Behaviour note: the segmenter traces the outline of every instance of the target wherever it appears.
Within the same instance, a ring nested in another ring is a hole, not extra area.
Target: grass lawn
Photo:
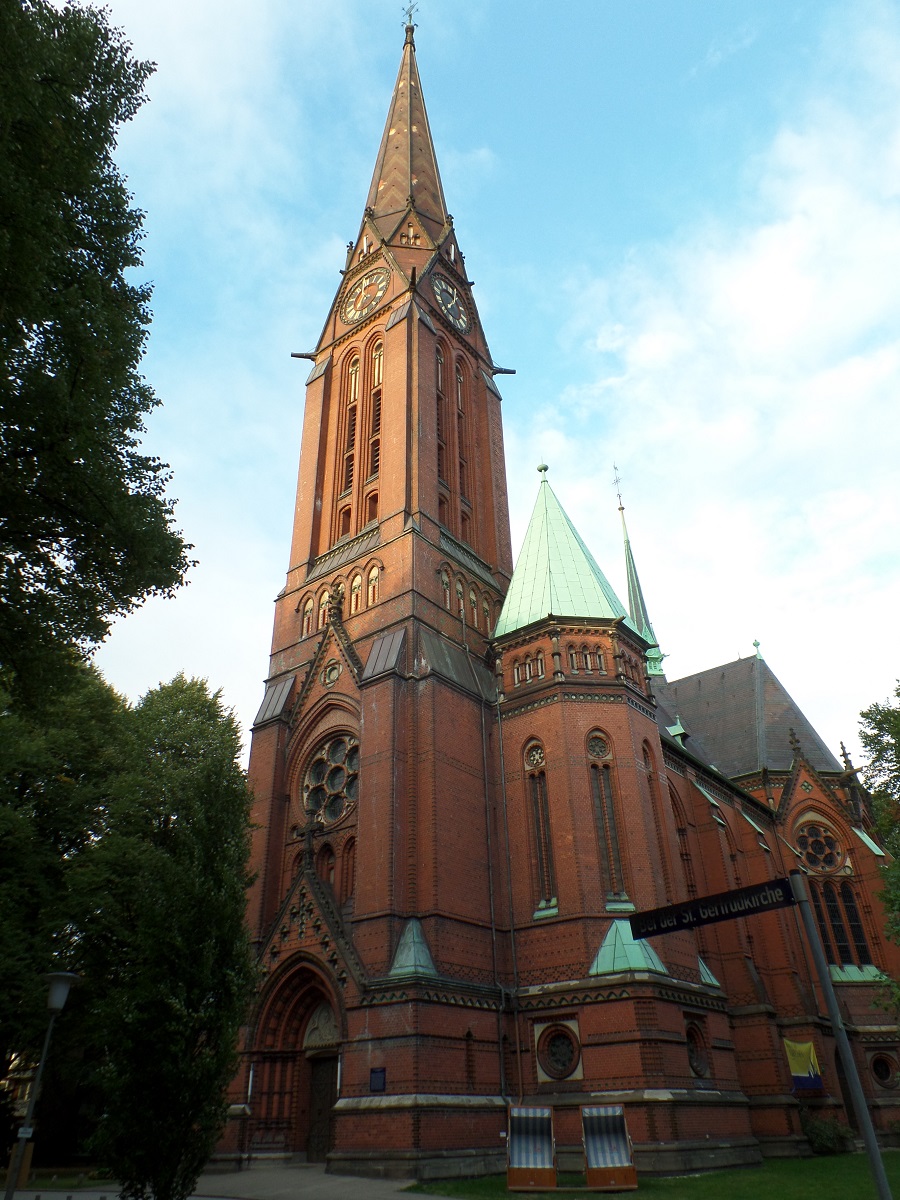
[[[761,1167],[668,1178],[639,1177],[638,1193],[616,1193],[624,1198],[631,1195],[662,1200],[817,1200],[876,1200],[877,1195],[868,1160],[864,1153],[803,1159],[769,1160]],[[428,1194],[485,1200],[512,1195],[548,1200],[560,1194],[552,1192],[507,1193],[505,1176],[492,1176],[479,1179],[451,1180],[413,1186],[406,1194]],[[900,1200],[900,1152],[887,1152],[884,1156],[887,1175],[894,1195]],[[583,1177],[561,1175],[562,1186],[583,1186]]]

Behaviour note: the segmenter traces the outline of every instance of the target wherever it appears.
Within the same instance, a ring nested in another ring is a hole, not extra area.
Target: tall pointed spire
[[[660,650],[649,616],[643,595],[628,535],[621,495],[619,493],[619,508],[624,538],[628,594],[628,605],[632,623],[643,638],[651,644],[647,652],[647,673],[652,676],[664,676],[663,662],[664,656]]]
[[[389,239],[401,219],[412,208],[427,227],[430,235],[436,239],[449,220],[415,58],[414,25],[406,24],[405,44],[366,204],[382,236]]]
[[[626,611],[556,497],[546,478],[547,467],[542,464],[538,469],[543,476],[535,506],[494,635],[500,636],[551,616],[561,617],[614,619],[627,616]]]

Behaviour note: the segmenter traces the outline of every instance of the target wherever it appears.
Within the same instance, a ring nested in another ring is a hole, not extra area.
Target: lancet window
[[[598,837],[601,850],[601,863],[608,893],[612,895],[623,895],[626,889],[623,875],[612,776],[612,755],[609,741],[601,731],[595,730],[588,735],[587,746],[591,792]]]
[[[383,365],[384,352],[383,343],[378,342],[373,349],[372,358],[372,383],[369,424],[370,429],[369,440],[369,453],[368,474],[369,478],[378,475],[380,466],[380,446],[382,395]]]
[[[377,564],[370,569],[367,580],[368,585],[367,590],[367,603],[370,607],[379,601],[379,588],[380,574]]]
[[[326,626],[329,597],[329,592],[326,590],[321,596],[319,600],[318,613],[318,628],[322,629]]]
[[[312,633],[313,627],[313,617],[314,605],[311,596],[304,605],[302,623],[302,636],[305,637]]]
[[[526,746],[525,753],[526,779],[534,846],[534,876],[539,907],[544,909],[556,903],[556,885],[553,858],[546,774],[544,768],[545,760],[543,746],[534,740]]]
[[[362,588],[362,580],[361,576],[357,574],[352,581],[350,591],[350,611],[351,615],[355,614],[360,611]]]

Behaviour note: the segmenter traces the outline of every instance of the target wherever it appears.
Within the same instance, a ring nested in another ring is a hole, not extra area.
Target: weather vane
[[[406,6],[403,10],[406,16],[406,25],[409,26],[414,24],[413,17],[418,7],[417,3],[413,2]]]
[[[617,466],[614,462],[613,467],[614,472],[613,485],[616,489],[619,502],[620,509],[623,508],[621,492],[621,488],[620,486],[622,481],[619,475]]]

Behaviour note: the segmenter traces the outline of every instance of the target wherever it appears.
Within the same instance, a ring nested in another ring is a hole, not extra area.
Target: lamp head
[[[61,971],[47,973],[44,977],[48,982],[49,988],[47,1006],[49,1011],[55,1014],[61,1012],[65,1005],[70,988],[81,982],[81,978],[77,973]]]

